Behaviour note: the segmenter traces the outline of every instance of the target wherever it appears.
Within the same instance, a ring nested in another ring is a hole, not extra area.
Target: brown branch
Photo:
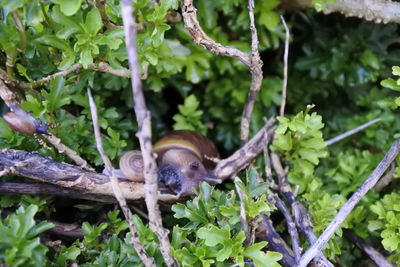
[[[400,148],[400,138],[393,143],[391,147],[382,160],[366,180],[349,199],[341,208],[335,217],[317,240],[303,255],[298,266],[305,267],[316,254],[318,254],[321,250],[344,221],[356,205],[361,199],[376,183],[390,165],[395,159],[399,152]]]
[[[253,110],[255,101],[262,84],[263,76],[262,67],[263,63],[260,57],[258,49],[258,45],[259,43],[257,35],[257,30],[255,26],[254,17],[254,0],[248,0],[248,5],[250,25],[251,37],[252,40],[251,45],[252,51],[250,59],[250,64],[248,64],[249,69],[251,74],[251,82],[250,89],[248,95],[247,101],[243,110],[241,121],[241,139],[242,143],[247,142],[249,133],[251,115]]]
[[[282,97],[280,111],[280,116],[284,116],[285,111],[286,99],[287,84],[288,74],[288,60],[289,46],[290,32],[285,20],[283,16],[281,14],[281,20],[284,26],[285,30],[285,39],[284,58],[283,78],[282,89]]]
[[[88,193],[82,190],[76,189],[72,189],[50,184],[40,183],[0,183],[0,194],[12,194],[43,195],[51,195],[69,198],[90,200],[98,202],[110,203],[114,203],[116,202],[115,198],[107,195],[94,194]]]
[[[271,220],[267,216],[262,216],[262,221],[260,224],[259,231],[257,234],[258,237],[268,242],[268,247],[272,250],[278,252],[282,254],[282,258],[280,262],[285,266],[289,267],[296,266],[296,263],[294,257],[293,252],[290,248],[282,238],[275,230]]]
[[[300,257],[300,252],[299,239],[297,230],[295,222],[294,222],[290,213],[287,209],[285,204],[276,194],[270,193],[270,195],[275,205],[284,216],[287,224],[289,234],[291,238],[292,244],[292,249],[294,253],[295,261],[296,265],[299,261]]]
[[[193,38],[196,44],[201,46],[205,49],[210,51],[215,54],[223,56],[231,57],[236,58],[248,66],[252,65],[251,64],[251,58],[248,54],[241,51],[235,48],[223,45],[215,41],[206,35],[199,23],[197,17],[197,10],[194,5],[192,0],[182,0],[182,15],[184,22],[185,26],[189,33]]]
[[[301,203],[297,201],[294,194],[286,180],[286,173],[282,166],[279,156],[276,153],[272,153],[271,158],[273,167],[275,171],[278,176],[279,182],[279,190],[287,202],[291,207],[295,220],[296,226],[306,238],[310,245],[314,244],[316,242],[317,238],[313,230],[311,221],[307,211]],[[316,263],[322,266],[333,266],[325,257],[321,251],[314,259]]]
[[[83,66],[79,63],[76,63],[69,68],[63,71],[58,72],[47,76],[39,80],[31,82],[27,82],[15,81],[16,85],[22,89],[27,90],[37,88],[43,85],[60,76],[65,77],[72,73],[76,73],[82,70]],[[114,69],[105,62],[101,62],[88,65],[87,69],[97,71],[108,73],[121,77],[129,78],[130,74],[129,70],[125,69]]]
[[[51,220],[46,220],[49,222],[54,224],[54,227],[46,231],[46,234],[53,234],[63,236],[71,237],[75,239],[79,238],[83,238],[84,236],[82,229],[79,225],[73,224],[64,223]]]
[[[111,29],[122,28],[122,26],[118,26],[111,22],[108,16],[107,16],[105,8],[106,0],[96,0],[95,5],[97,9],[98,9],[103,22],[107,29]]]
[[[374,189],[376,192],[380,192],[382,189],[388,185],[393,181],[394,175],[396,172],[396,165],[393,163],[392,162],[390,170],[378,181],[374,187]]]
[[[142,261],[145,266],[156,266],[153,258],[149,257],[142,244],[141,244],[136,226],[133,221],[133,216],[127,204],[122,192],[117,178],[115,174],[114,169],[110,160],[104,151],[101,137],[100,128],[98,122],[97,112],[97,108],[92,97],[90,90],[88,88],[88,95],[95,136],[97,149],[100,154],[102,159],[105,164],[106,168],[110,170],[111,174],[109,177],[112,187],[115,196],[123,212],[128,224],[129,229],[132,235],[132,237],[130,241],[139,257]]]
[[[143,157],[145,182],[145,201],[147,206],[149,217],[149,223],[150,229],[156,233],[160,242],[160,249],[167,266],[178,266],[171,254],[171,247],[168,235],[168,230],[165,229],[162,224],[161,214],[157,203],[158,197],[157,171],[157,167],[155,159],[155,155],[152,151],[151,134],[151,117],[146,105],[141,86],[138,58],[136,46],[136,32],[134,11],[130,0],[121,0],[121,8],[122,14],[129,65],[131,72],[131,77],[134,107],[139,129],[137,133]]]
[[[344,229],[344,236],[348,239],[359,248],[363,251],[375,262],[377,266],[382,267],[394,267],[395,265],[388,261],[382,254],[367,243],[360,237],[353,232],[346,229]]]
[[[48,157],[42,156],[36,152],[29,152],[10,149],[0,149],[0,171],[5,175],[15,175],[29,178],[38,181],[48,183],[62,187],[66,189],[72,190],[83,195],[91,195],[98,196],[99,201],[106,199],[108,201],[110,196],[114,196],[108,176],[98,173],[87,171],[70,164],[57,162]],[[145,191],[143,183],[137,183],[126,180],[120,182],[121,189],[126,199],[131,200],[139,200],[144,198]],[[161,194],[158,200],[168,202],[176,202],[178,199],[175,195]]]
[[[243,63],[247,65],[251,73],[251,86],[248,94],[248,98],[243,111],[241,121],[241,139],[243,143],[248,140],[250,119],[256,97],[261,87],[263,77],[262,68],[262,62],[259,55],[258,46],[258,41],[257,32],[254,21],[254,0],[249,0],[249,6],[250,28],[252,39],[252,51],[251,55],[229,46],[225,46],[215,41],[206,35],[199,23],[197,17],[197,11],[192,0],[182,0],[182,14],[186,28],[196,44],[213,53],[218,55],[236,58],[240,60]]]
[[[392,1],[380,0],[338,0],[334,3],[327,4],[323,11],[325,14],[329,14],[333,12],[339,12],[346,16],[353,17],[357,17],[362,18],[368,21],[373,21],[377,23],[390,23],[388,22],[400,23],[400,3]]]
[[[230,177],[239,171],[247,167],[250,162],[263,151],[264,148],[267,144],[272,138],[274,129],[272,126],[275,120],[271,118],[262,129],[260,129],[258,133],[242,147],[229,157],[218,162],[214,170],[214,174],[217,178],[226,179]]]
[[[43,137],[47,140],[56,148],[59,153],[64,154],[66,155],[80,167],[91,171],[94,171],[93,167],[90,166],[87,161],[78,155],[76,151],[75,151],[63,144],[59,138],[52,134],[50,135],[45,135],[44,133]]]

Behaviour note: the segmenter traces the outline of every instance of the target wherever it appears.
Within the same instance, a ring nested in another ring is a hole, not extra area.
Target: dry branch
[[[382,267],[394,267],[395,265],[389,262],[382,254],[367,243],[360,237],[353,232],[348,230],[344,229],[344,236],[363,251],[375,262],[377,266]]]
[[[271,195],[273,202],[279,210],[284,216],[287,224],[289,234],[291,238],[292,244],[292,251],[293,249],[296,265],[299,261],[300,257],[300,252],[299,239],[297,230],[296,225],[290,213],[287,209],[285,204],[277,195],[272,193]]]
[[[264,148],[272,138],[274,129],[276,128],[272,127],[275,120],[272,117],[266,124],[255,136],[228,158],[219,161],[214,171],[214,175],[218,178],[225,179],[230,177],[239,171],[247,167],[250,162],[258,155],[262,152]]]
[[[286,180],[286,173],[282,166],[279,156],[273,152],[271,158],[273,167],[278,176],[279,180],[279,189],[280,193],[291,207],[295,220],[295,224],[300,231],[306,238],[310,245],[314,244],[317,239],[315,233],[313,232],[312,225],[310,218],[306,209],[301,203],[297,201],[294,194]],[[326,258],[321,251],[313,260],[322,266],[334,266]]]
[[[368,21],[373,21],[377,23],[390,23],[388,22],[400,23],[400,3],[392,1],[382,0],[338,0],[334,3],[327,4],[323,11],[325,14],[329,14],[333,12],[339,12],[346,16],[353,17],[357,17],[362,18]]]
[[[321,235],[317,240],[303,255],[298,266],[305,267],[315,255],[319,253],[331,237],[344,221],[356,205],[367,192],[376,184],[379,179],[390,165],[395,159],[399,152],[400,148],[400,138],[393,143],[393,144],[382,160],[366,180],[349,199],[342,207],[334,218]]]
[[[101,137],[100,128],[98,122],[97,108],[94,102],[93,98],[89,89],[88,88],[88,93],[90,109],[92,118],[96,142],[97,149],[106,167],[110,172],[109,179],[115,196],[120,206],[127,221],[130,232],[132,236],[130,241],[139,257],[142,261],[145,266],[156,267],[155,262],[153,258],[149,257],[142,244],[141,244],[136,226],[133,222],[133,217],[131,212],[127,204],[122,192],[112,164],[110,160],[104,151]]]
[[[286,243],[276,231],[269,217],[263,216],[262,219],[257,236],[268,242],[268,247],[272,250],[281,253],[282,255],[281,263],[285,266],[289,267],[296,266],[296,264],[293,252],[290,248]]]
[[[145,188],[145,199],[149,216],[149,226],[156,234],[160,242],[160,249],[167,266],[175,266],[177,265],[170,251],[171,246],[168,236],[168,231],[163,227],[162,223],[161,214],[157,203],[158,199],[157,168],[154,151],[152,152],[150,112],[147,109],[141,86],[139,71],[139,65],[136,44],[136,35],[135,18],[131,1],[127,0],[121,0],[121,8],[124,27],[125,36],[129,65],[131,72],[131,77],[134,107],[139,129],[137,133],[143,157],[144,166]]]
[[[248,6],[249,10],[251,37],[252,35],[252,51],[251,55],[229,46],[225,46],[215,41],[206,35],[199,23],[197,17],[197,11],[192,0],[182,0],[182,14],[186,28],[196,43],[205,49],[215,54],[239,59],[241,62],[247,65],[251,73],[251,84],[246,104],[244,108],[241,120],[241,139],[243,143],[247,141],[249,132],[250,119],[256,97],[261,87],[263,77],[262,68],[262,62],[259,55],[258,48],[258,41],[257,32],[254,21],[254,1],[250,0]]]
[[[247,142],[249,133],[251,115],[254,107],[254,105],[257,95],[261,88],[263,77],[262,67],[263,63],[260,57],[258,49],[258,45],[259,43],[257,34],[257,30],[255,26],[254,15],[254,0],[248,0],[248,5],[250,24],[251,37],[252,41],[251,45],[252,51],[250,59],[250,64],[248,64],[249,69],[251,74],[251,83],[248,95],[247,101],[243,110],[241,121],[241,136],[240,136],[242,143]]]
[[[283,77],[282,88],[282,97],[280,111],[280,116],[284,116],[286,101],[287,82],[288,76],[288,62],[289,46],[290,32],[285,20],[283,16],[281,14],[281,20],[284,26],[285,30],[285,38],[284,57]]]
[[[5,175],[15,175],[30,178],[37,181],[53,184],[75,192],[82,195],[97,196],[98,201],[107,200],[113,195],[112,187],[107,176],[97,173],[84,170],[76,166],[65,163],[57,162],[48,157],[42,156],[36,152],[29,152],[10,149],[0,149],[0,171],[6,170]],[[138,183],[127,181],[120,181],[120,184],[124,197],[129,200],[139,200],[144,198],[144,187],[143,183]],[[175,195],[161,194],[158,200],[169,202],[176,202],[178,199]],[[8,170],[12,170],[11,174]]]
[[[346,132],[337,136],[326,141],[326,143],[328,146],[340,141],[363,130],[368,127],[382,120],[381,118],[377,118],[377,119],[372,120]]]

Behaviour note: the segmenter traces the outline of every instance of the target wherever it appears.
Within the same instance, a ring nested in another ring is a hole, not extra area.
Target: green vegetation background
[[[290,13],[280,9],[278,0],[256,1],[255,18],[259,37],[264,76],[261,92],[258,96],[251,121],[252,135],[263,126],[265,117],[276,116],[281,100],[283,43],[285,34],[279,15],[284,14],[291,30],[286,118],[279,118],[280,125],[272,149],[278,150],[290,165],[289,182],[299,188],[298,197],[309,209],[317,236],[321,233],[345,201],[370,173],[394,140],[400,126],[400,119],[395,109],[400,102],[396,97],[399,81],[385,78],[392,76],[392,66],[400,64],[399,27],[395,24],[377,24],[336,14],[324,15],[310,9]],[[106,29],[97,8],[82,0],[23,1],[3,0],[0,4],[0,67],[18,82],[27,100],[21,106],[49,123],[61,123],[53,132],[66,144],[101,170],[102,161],[95,147],[86,89],[91,87],[98,108],[106,153],[115,161],[124,151],[139,147],[134,134],[137,128],[133,113],[129,79],[87,69],[92,64],[106,62],[115,69],[128,67],[122,28]],[[246,66],[234,59],[214,55],[195,44],[186,31],[178,13],[178,0],[162,0],[151,7],[148,0],[138,0],[134,2],[138,25],[138,50],[144,90],[148,105],[151,110],[154,140],[173,129],[197,130],[215,141],[224,157],[239,147],[239,122],[250,84],[250,75]],[[114,206],[87,201],[57,198],[1,195],[0,200],[0,262],[15,266],[64,266],[73,262],[86,266],[139,266],[139,259],[128,241],[127,226]],[[195,200],[176,205],[165,216],[165,223],[172,231],[173,254],[182,266],[226,266],[250,258],[259,266],[275,266],[280,254],[269,251],[266,242],[258,241],[246,249],[238,218],[239,202],[231,184],[226,184],[217,191],[204,184]],[[370,191],[342,226],[352,230],[400,265],[400,185],[397,179],[400,173],[396,163],[395,180],[380,192]],[[210,37],[223,44],[250,51],[250,34],[246,1],[233,0],[221,1],[204,0],[196,2],[198,17],[204,30]],[[257,220],[260,214],[271,214],[277,228],[286,239],[285,222],[272,205],[265,203],[267,185],[255,183],[258,176],[264,177],[261,158],[255,168],[242,173],[248,220]],[[0,147],[36,151],[60,161],[69,161],[64,156],[40,146],[33,137],[12,132],[4,121],[0,119]],[[325,248],[327,258],[347,266],[363,265],[366,256],[345,239],[339,230]],[[53,220],[82,225],[85,236],[82,241],[43,234],[41,243],[37,236],[53,226],[45,220]],[[138,217],[134,217],[141,237],[149,254],[155,258],[159,267],[163,264],[156,238]],[[341,142],[328,147],[323,141],[375,118],[382,118],[381,122]],[[68,69],[75,63],[82,63],[84,70],[40,84],[34,82],[50,74]],[[108,0],[104,10],[115,25],[123,25],[118,0]],[[24,26],[24,32],[18,31],[12,15],[16,13]],[[60,245],[50,245],[43,240],[61,239]],[[1,181],[17,181],[17,177],[2,177]],[[306,108],[310,103],[316,106],[311,110]],[[2,114],[8,111],[1,103]],[[303,247],[307,247],[306,241],[301,239]],[[400,73],[395,67],[393,75]]]

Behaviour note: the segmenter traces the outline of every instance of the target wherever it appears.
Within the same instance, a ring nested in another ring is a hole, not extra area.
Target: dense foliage
[[[283,13],[291,29],[287,108],[285,117],[278,117],[279,124],[271,149],[280,153],[289,167],[288,179],[292,186],[298,188],[298,198],[309,210],[316,234],[320,235],[341,206],[373,170],[395,138],[400,126],[400,119],[395,108],[399,106],[400,74],[399,63],[398,25],[392,24],[377,24],[335,15],[324,15],[312,10],[300,10],[287,14],[277,0],[256,1],[255,19],[260,41],[259,49],[264,63],[264,78],[251,119],[251,133],[255,133],[264,125],[264,118],[277,115],[281,99],[284,29],[278,16]],[[134,134],[137,128],[132,112],[133,106],[129,79],[98,70],[103,62],[115,69],[128,68],[119,0],[107,0],[103,7],[109,21],[105,20],[100,10],[101,1],[65,0],[2,0],[0,4],[0,67],[14,81],[24,100],[22,107],[47,123],[59,123],[53,132],[64,143],[101,170],[102,162],[95,146],[86,88],[91,87],[97,105],[106,154],[114,161],[125,151],[138,146]],[[151,110],[154,140],[172,129],[195,129],[215,141],[222,155],[226,156],[239,147],[239,122],[250,84],[250,75],[246,66],[234,59],[215,55],[195,44],[183,25],[177,0],[135,0],[134,4],[138,30],[137,42],[142,80],[147,102]],[[139,266],[140,260],[128,240],[127,225],[114,206],[89,201],[52,197],[36,197],[0,195],[0,262],[15,266],[66,266],[73,262],[83,266]],[[250,259],[258,266],[276,266],[282,255],[269,249],[267,242],[259,240],[247,247],[239,219],[239,200],[232,183],[227,182],[218,189],[202,184],[199,194],[192,200],[174,206],[165,212],[164,222],[171,231],[173,255],[182,266],[225,266]],[[341,227],[352,230],[399,265],[400,261],[400,187],[397,179],[400,175],[397,159],[392,182],[379,191],[373,190],[360,202]],[[231,0],[225,1],[202,0],[196,3],[200,22],[205,32],[218,42],[249,52],[251,41],[246,1]],[[290,240],[285,230],[286,224],[273,205],[266,202],[268,185],[257,181],[265,178],[263,162],[260,158],[256,167],[240,174],[244,182],[235,184],[243,190],[247,221],[257,222],[261,215],[270,215],[285,240]],[[0,147],[36,151],[60,161],[70,161],[54,149],[45,149],[31,136],[14,132],[0,118]],[[366,256],[344,237],[340,228],[323,251],[330,260],[348,266],[367,261]],[[150,256],[161,266],[163,261],[156,236],[139,217],[134,216],[140,238]],[[74,239],[45,233],[52,225],[47,219],[82,225],[84,239]],[[325,145],[326,140],[375,118],[382,118],[380,122],[353,136],[330,146]],[[79,71],[55,78],[48,82],[41,79],[51,74],[69,69],[78,63],[83,66]],[[16,181],[18,177],[2,177],[0,181]],[[317,8],[323,8],[324,1],[313,1]],[[307,249],[308,243],[302,237],[301,246]],[[61,240],[59,245],[42,240]],[[2,103],[2,114],[8,110]]]

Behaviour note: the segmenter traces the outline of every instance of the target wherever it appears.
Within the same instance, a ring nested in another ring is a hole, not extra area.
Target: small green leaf
[[[80,8],[83,1],[84,0],[52,0],[52,2],[53,2],[60,5],[60,10],[67,16],[71,16],[75,14]],[[18,2],[17,0],[16,2]]]

